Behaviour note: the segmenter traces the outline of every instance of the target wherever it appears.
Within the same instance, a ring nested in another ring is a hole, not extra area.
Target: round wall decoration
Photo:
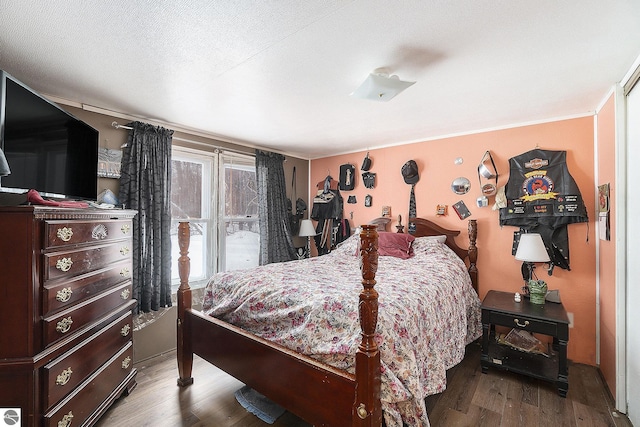
[[[470,189],[471,185],[470,180],[464,177],[458,177],[452,182],[451,186],[452,190],[455,194],[462,195],[466,194]]]

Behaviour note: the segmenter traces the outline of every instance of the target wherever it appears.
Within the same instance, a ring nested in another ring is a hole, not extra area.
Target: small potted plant
[[[545,281],[541,280],[534,280],[532,279],[528,281],[529,294],[531,303],[539,305],[544,305],[547,292],[547,285]]]

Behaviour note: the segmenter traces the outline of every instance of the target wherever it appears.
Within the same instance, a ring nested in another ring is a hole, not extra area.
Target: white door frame
[[[616,238],[615,247],[616,255],[615,266],[616,278],[615,282],[616,326],[616,376],[615,405],[617,410],[627,414],[627,400],[626,343],[627,335],[626,331],[627,319],[627,273],[626,269],[627,249],[626,245],[627,237],[626,220],[627,216],[626,205],[627,169],[626,162],[627,157],[626,132],[626,98],[621,85],[617,85],[615,93],[615,144],[616,148],[615,157],[616,194],[615,201],[615,221],[616,227],[615,234]]]
[[[627,349],[628,337],[627,333],[628,315],[631,309],[627,304],[631,303],[627,299],[630,284],[629,283],[628,249],[627,242],[632,241],[627,234],[627,219],[631,217],[627,211],[628,179],[628,158],[629,150],[627,138],[628,133],[627,112],[627,95],[634,87],[640,78],[640,57],[638,57],[629,71],[616,88],[615,98],[616,134],[616,149],[615,158],[617,195],[616,202],[616,325],[616,409],[627,414],[629,409],[627,357]],[[640,90],[640,86],[634,89]]]

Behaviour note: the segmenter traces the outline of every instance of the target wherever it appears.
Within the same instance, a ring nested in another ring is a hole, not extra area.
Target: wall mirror
[[[470,180],[464,177],[458,177],[452,182],[451,186],[452,190],[455,194],[462,195],[466,194],[470,189],[471,185]]]

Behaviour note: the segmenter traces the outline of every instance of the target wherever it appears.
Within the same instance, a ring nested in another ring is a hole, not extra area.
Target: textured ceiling
[[[224,140],[253,145],[310,158],[516,124],[592,114],[614,84],[620,80],[640,53],[640,0],[566,0],[382,1],[262,0],[248,1],[174,0],[46,1],[0,0],[0,68],[44,94],[136,117],[196,130]],[[349,97],[372,70],[382,67],[415,84],[389,102],[377,102]]]

